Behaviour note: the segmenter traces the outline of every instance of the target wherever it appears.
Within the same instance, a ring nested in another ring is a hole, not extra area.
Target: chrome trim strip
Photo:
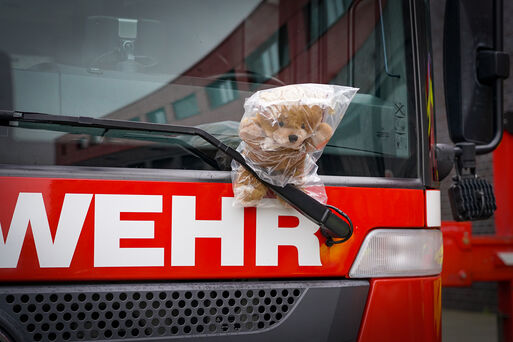
[[[231,183],[230,171],[213,171],[191,170],[169,169],[140,169],[74,166],[44,166],[22,165],[0,165],[0,176],[7,177],[29,177],[52,178],[81,179],[129,180],[152,181],[197,182]],[[380,177],[325,176],[321,176],[322,181],[328,186],[366,187],[385,188],[404,188],[423,189],[421,179],[386,178]]]

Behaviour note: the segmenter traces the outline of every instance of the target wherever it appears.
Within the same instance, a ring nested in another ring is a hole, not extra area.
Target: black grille
[[[224,285],[201,284],[179,285],[179,289],[172,285],[137,286],[121,289],[108,286],[84,286],[79,290],[63,286],[47,288],[37,291],[35,287],[25,288],[9,288],[0,295],[0,308],[10,311],[23,328],[23,334],[36,341],[58,341],[119,339],[195,335],[209,335],[246,332],[268,329],[285,318],[304,293],[305,289],[297,286],[288,287],[268,285],[260,287],[247,286],[243,283]]]

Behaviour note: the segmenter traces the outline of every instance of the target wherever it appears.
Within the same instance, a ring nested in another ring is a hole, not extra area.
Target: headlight
[[[441,230],[429,229],[377,229],[372,231],[367,235],[352,267],[349,274],[351,278],[399,277],[406,276],[421,276],[438,274],[441,272],[443,252],[442,235]]]

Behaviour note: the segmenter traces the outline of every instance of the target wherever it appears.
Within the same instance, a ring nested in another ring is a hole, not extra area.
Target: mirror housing
[[[447,144],[437,143],[435,147],[435,152],[437,163],[438,173],[438,177],[440,181],[444,179],[449,175],[452,170],[454,166],[455,152],[454,146]]]
[[[457,145],[453,147],[456,172],[448,192],[454,219],[460,221],[485,219],[492,216],[497,207],[492,185],[483,178],[479,177],[476,171],[476,155],[492,152],[501,142],[503,131],[503,94],[502,79],[509,77],[509,56],[502,51],[503,21],[503,0],[482,1],[478,0],[446,0],[444,38],[444,83],[448,126],[451,140]],[[440,155],[449,155],[440,149]]]
[[[476,154],[490,153],[499,143],[502,137],[502,79],[507,78],[509,74],[509,56],[502,51],[502,0],[485,1],[479,0],[447,0],[446,5],[444,35],[444,82],[448,124],[451,140],[455,143],[476,143]]]

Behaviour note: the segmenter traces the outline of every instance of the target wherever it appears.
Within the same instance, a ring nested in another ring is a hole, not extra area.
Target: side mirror
[[[496,208],[495,198],[492,185],[476,174],[476,154],[484,154],[493,151],[501,141],[503,128],[503,95],[502,80],[509,76],[509,56],[502,51],[503,21],[503,0],[484,1],[480,0],[446,0],[444,38],[444,81],[448,126],[451,139],[456,145],[453,149],[456,169],[454,182],[449,189],[449,196],[454,220],[460,221],[485,219],[493,215]],[[441,157],[450,155],[440,150]]]
[[[502,41],[503,27],[502,0],[483,1],[479,0],[447,0],[446,4],[444,36],[444,81],[448,123],[451,140],[455,143],[476,143],[476,154],[490,153],[499,143],[502,137],[502,114],[503,108],[502,79],[509,77],[509,57],[503,50]]]

